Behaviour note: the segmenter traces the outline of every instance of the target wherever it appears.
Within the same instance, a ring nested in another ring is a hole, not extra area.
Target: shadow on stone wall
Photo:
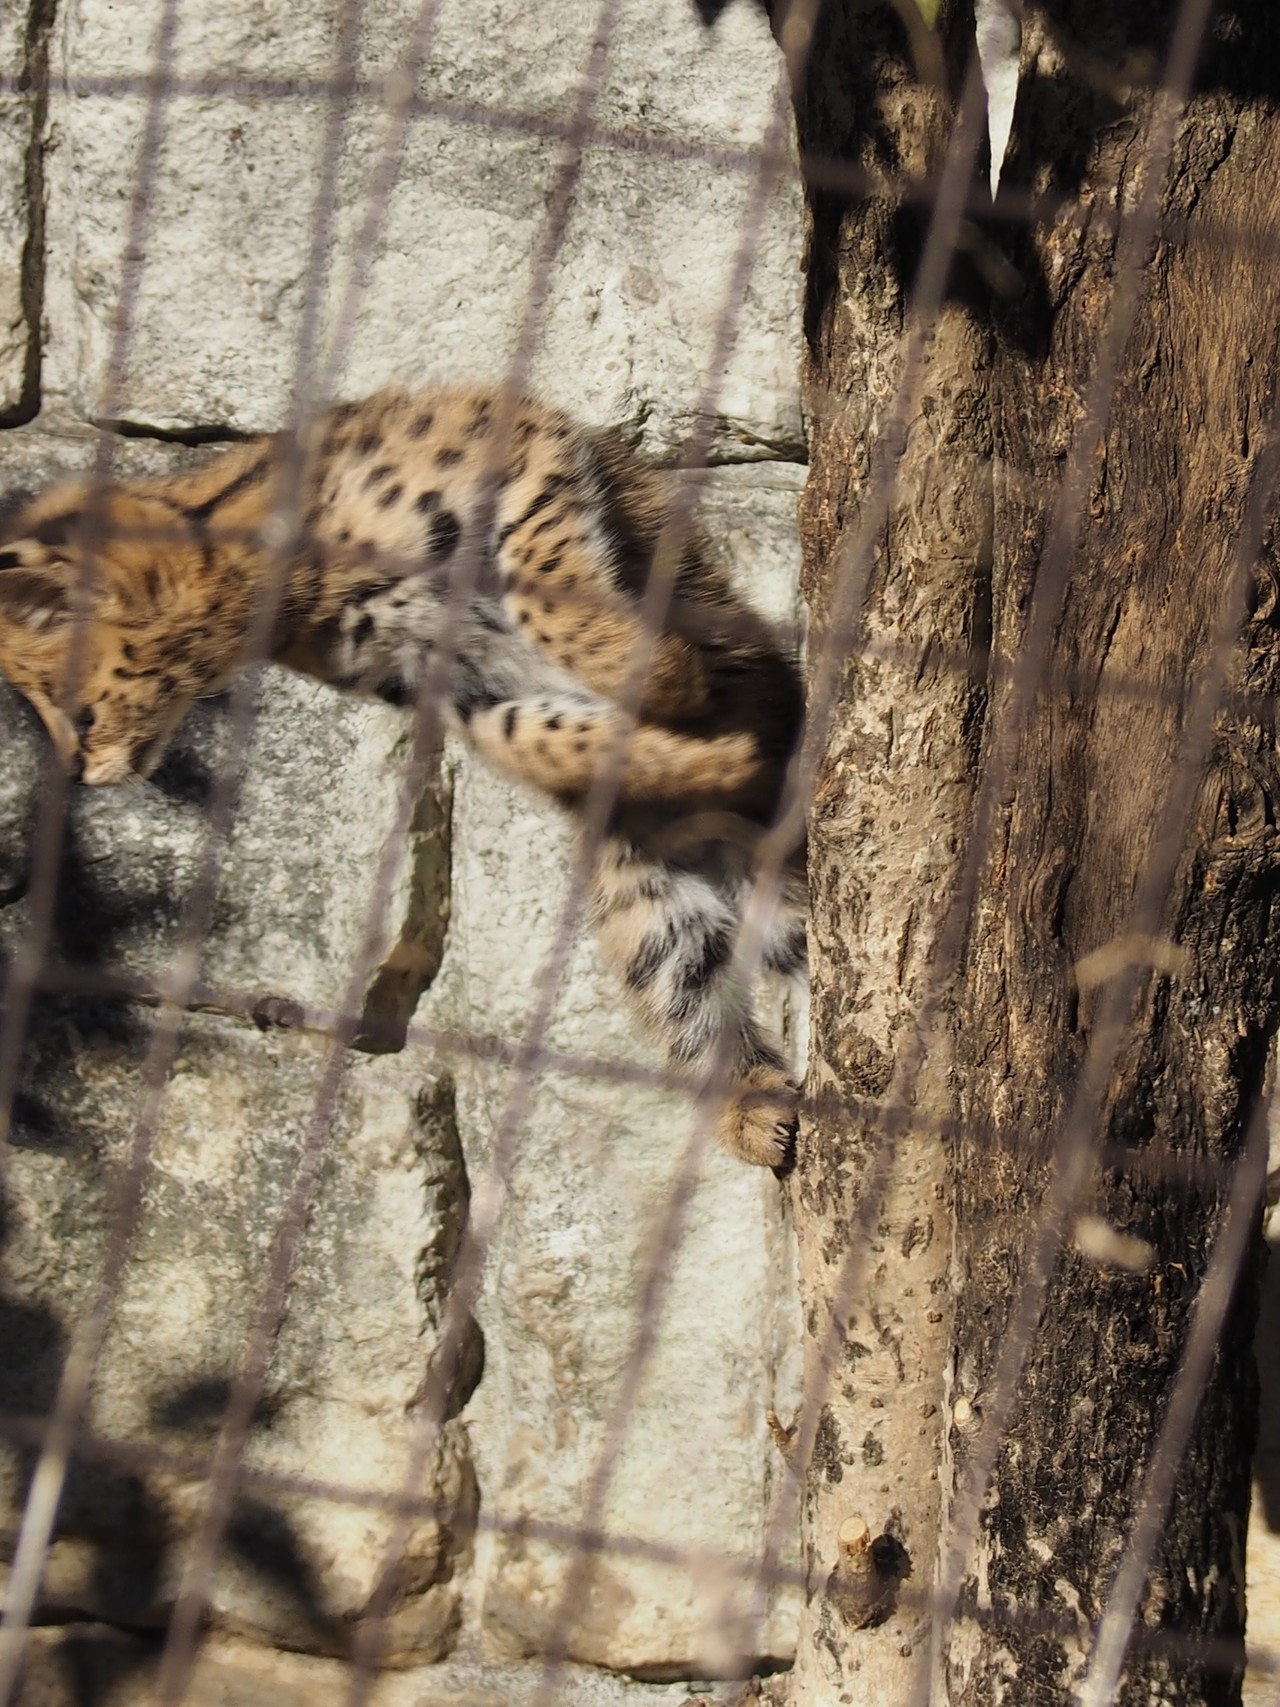
[[[348,1053],[335,1106],[325,1115],[318,1100],[331,1041],[200,1013],[185,1016],[154,1122],[146,1099],[156,1011],[120,996],[37,990],[32,995],[8,1154],[0,1292],[0,1521],[12,1549],[37,1461],[40,1422],[53,1408],[70,1342],[95,1293],[142,1121],[149,1123],[144,1194],[113,1303],[86,1418],[90,1448],[71,1464],[35,1619],[40,1624],[94,1621],[39,1649],[65,1700],[101,1702],[153,1659],[208,1492],[202,1476],[220,1430],[305,1150],[318,1132],[324,1156],[243,1457],[246,1469],[280,1481],[243,1480],[235,1492],[211,1596],[211,1623],[291,1650],[346,1658],[361,1629],[394,1527],[385,1502],[404,1488],[412,1450],[413,1404],[428,1369],[468,1194],[450,1083],[421,1059]],[[199,863],[219,709],[201,706],[152,788],[72,792],[44,961],[62,974],[151,973],[171,963],[182,912]],[[425,1505],[403,1538],[402,1582],[384,1634],[390,1663],[431,1662],[450,1650],[458,1627],[460,1578],[469,1561],[477,1498],[465,1429],[451,1416],[414,1484]],[[0,694],[6,762],[0,784],[0,839],[11,869],[0,899],[0,972],[7,972],[31,922],[30,854],[45,759],[43,736],[13,696]],[[296,875],[281,861],[282,922],[262,899],[266,886],[235,880],[204,947],[216,959],[231,932],[294,941],[299,907],[316,907],[310,844],[302,844]],[[466,1390],[479,1375],[479,1331],[467,1337]],[[353,1500],[325,1499],[310,1488],[328,1482],[354,1491]],[[93,1436],[120,1449],[93,1451]]]

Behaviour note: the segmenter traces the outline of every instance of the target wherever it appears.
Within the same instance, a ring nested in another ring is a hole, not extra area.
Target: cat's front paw
[[[780,1175],[793,1167],[800,1095],[798,1086],[777,1068],[763,1065],[751,1069],[735,1086],[720,1116],[717,1126],[717,1139],[736,1157],[751,1164],[771,1167]]]

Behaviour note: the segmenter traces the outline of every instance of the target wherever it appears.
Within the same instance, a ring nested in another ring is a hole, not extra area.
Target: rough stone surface
[[[22,1707],[125,1707],[141,1707],[152,1702],[159,1644],[100,1624],[75,1624],[35,1632],[24,1681]],[[205,1645],[183,1700],[193,1707],[317,1707],[343,1707],[349,1698],[353,1672],[342,1662],[285,1652],[271,1652],[231,1639],[215,1638]],[[382,1674],[372,1685],[368,1707],[527,1707],[538,1684],[538,1671],[459,1656],[443,1664]],[[649,1685],[572,1665],[565,1668],[559,1700],[574,1707],[684,1707],[690,1685]],[[712,1706],[738,1702],[741,1686],[712,1686],[700,1700]]]
[[[134,1133],[155,1131],[144,1207],[95,1388],[90,1422],[109,1439],[204,1454],[212,1443],[306,1135],[330,1052],[322,1038],[201,1015],[186,1022],[157,1121],[147,1106],[156,1008],[38,990],[18,1098],[8,1179],[1,1390],[6,1410],[40,1411],[50,1403],[70,1337],[94,1292],[108,1219]],[[197,969],[215,1011],[311,1017],[374,992],[379,1020],[404,1021],[442,946],[448,883],[441,794],[429,790],[391,869],[390,901],[367,976],[351,981],[366,936],[373,877],[399,808],[407,719],[268,670],[236,814],[217,868]],[[396,1492],[404,1479],[409,1407],[422,1381],[466,1190],[449,1089],[421,1058],[346,1056],[331,1147],[246,1462],[258,1471],[353,1485],[365,1495]],[[129,978],[151,988],[177,965],[208,843],[208,806],[231,749],[228,705],[212,701],[193,712],[152,785],[71,794],[56,905],[44,949],[64,977]],[[240,1492],[213,1600],[218,1618],[291,1645],[341,1651],[376,1578],[389,1527],[385,1512],[251,1485]],[[84,1467],[70,1492],[46,1581],[47,1607],[149,1623],[163,1616],[203,1494],[199,1480]],[[1,705],[7,758],[0,779],[0,947],[41,946],[31,892],[38,811],[48,785],[48,747],[34,716],[6,687]],[[426,1520],[409,1537],[414,1591],[394,1613],[390,1651],[428,1658],[448,1647],[457,1618],[456,1566],[470,1536]],[[54,443],[28,431],[12,435],[11,478],[32,483],[93,458],[93,438]],[[454,1423],[426,1485],[470,1523],[470,1454]],[[31,1458],[24,1451],[8,1458],[6,1504],[22,1496]],[[122,459],[129,472],[153,472],[172,457],[127,446]]]
[[[487,1345],[486,1374],[468,1413],[483,1486],[500,1519],[537,1518],[573,1528],[585,1522],[587,1491],[605,1450],[617,1452],[600,1522],[620,1542],[690,1550],[695,1562],[607,1554],[594,1569],[592,1591],[572,1626],[570,1651],[579,1659],[653,1675],[712,1674],[733,1664],[735,1642],[762,1659],[790,1653],[795,1596],[775,1597],[761,1627],[740,1624],[749,1607],[726,1567],[759,1554],[765,1514],[781,1468],[764,1425],[767,1407],[791,1415],[796,1316],[793,1257],[776,1181],[713,1150],[705,1155],[679,1239],[660,1325],[634,1399],[619,1419],[619,1385],[642,1317],[641,1282],[691,1130],[691,1107],[683,1097],[637,1083],[543,1073],[510,1155],[496,1162],[505,1207],[480,1315]],[[570,861],[567,830],[550,810],[464,759],[454,824],[454,924],[441,976],[424,1010],[443,1005],[461,1031],[493,1031],[513,1042],[525,1035],[562,917]],[[574,1549],[516,1532],[479,1542],[485,1630],[500,1652],[537,1653],[554,1625]],[[799,474],[719,471],[706,482],[708,515],[734,543],[752,542],[739,567],[762,608],[794,618],[794,542],[785,535]],[[587,937],[576,931],[546,1041],[550,1049],[659,1071],[661,1058],[641,1037]],[[478,1195],[496,1168],[492,1142],[514,1093],[508,1071],[465,1059],[458,1064],[459,1123]]]
[[[225,1706],[346,1699],[346,1653],[380,1566],[420,1390],[447,1302],[450,1255],[469,1197],[503,1208],[446,1435],[412,1491],[439,1508],[414,1521],[389,1638],[374,1703],[516,1707],[532,1698],[540,1666],[601,1456],[617,1440],[600,1519],[608,1539],[573,1629],[563,1698],[583,1707],[685,1701],[693,1684],[635,1683],[613,1672],[694,1679],[792,1651],[795,1585],[761,1598],[748,1580],[783,1473],[763,1414],[790,1411],[798,1333],[791,1240],[776,1182],[709,1153],[687,1208],[654,1342],[632,1396],[621,1386],[642,1310],[639,1289],[691,1127],[689,1102],[645,1081],[661,1065],[578,930],[546,1041],[589,1065],[541,1074],[509,1168],[491,1172],[511,1073],[458,1039],[520,1041],[565,898],[568,835],[557,815],[454,754],[414,813],[367,975],[353,982],[378,863],[401,806],[407,720],[268,669],[248,748],[234,738],[226,698],[197,707],[151,786],[74,794],[51,939],[54,962],[151,990],[174,966],[221,776],[242,755],[245,777],[197,958],[203,1011],[186,1021],[161,1108],[142,1209],[92,1396],[92,1427],[132,1455],[78,1461],[43,1588],[24,1705],[149,1699],[155,1646],[206,1491],[188,1463],[208,1459],[311,1120],[335,1008],[351,1003],[383,1055],[345,1054],[336,1118],[215,1578],[213,1623],[191,1699]],[[5,436],[7,487],[94,465],[154,474],[201,453],[184,445],[95,434],[94,419],[196,436],[279,425],[314,379],[297,352],[313,296],[324,358],[358,249],[369,271],[329,384],[345,395],[454,373],[495,377],[513,355],[569,119],[602,13],[590,0],[536,13],[496,0],[441,5],[379,239],[360,249],[370,173],[383,140],[378,83],[405,55],[417,5],[367,4],[355,69],[363,91],[342,128],[332,233],[312,242],[341,6],[182,4],[156,157],[137,172],[161,1],[61,0],[50,45],[54,83],[43,133],[47,195],[40,419]],[[646,448],[670,456],[696,422],[752,182],[738,157],[765,133],[778,59],[756,7],[735,6],[707,33],[683,0],[618,5],[573,209],[536,324],[530,383],[592,419],[625,423]],[[0,1318],[3,1525],[12,1530],[34,1453],[13,1417],[45,1409],[101,1265],[110,1207],[140,1119],[155,1004],[40,988],[17,1108]],[[797,400],[799,200],[790,182],[771,196],[715,410],[712,470],[695,477],[703,519],[763,608],[797,628],[795,496],[803,437]],[[0,950],[28,941],[35,825],[48,783],[46,740],[26,706],[0,684]],[[27,148],[31,109],[0,105],[0,147]]]
[[[367,5],[358,61],[361,93],[339,128],[326,130],[339,33],[337,1],[291,11],[287,26],[260,8],[183,7],[171,53],[182,86],[158,107],[159,146],[144,152],[147,100],[140,86],[158,49],[161,0],[120,7],[103,0],[72,0],[57,40],[56,66],[71,82],[50,106],[46,393],[54,405],[82,418],[116,417],[169,429],[211,424],[253,429],[281,423],[313,377],[299,335],[314,310],[324,348],[339,321],[357,253],[369,264],[332,379],[345,395],[442,374],[495,375],[515,354],[562,144],[554,133],[571,119],[601,14],[593,0],[543,10],[456,2],[441,7],[417,88],[423,103],[409,126],[371,253],[359,237],[384,139],[382,81],[403,63],[417,6]],[[632,421],[652,448],[671,448],[687,430],[703,389],[752,191],[752,174],[735,161],[763,138],[777,84],[777,54],[754,8],[735,7],[709,35],[684,0],[645,6],[621,5],[594,115],[605,135],[585,152],[572,215],[534,330],[534,381],[551,395],[601,420]],[[796,388],[799,203],[788,177],[749,240],[755,257],[716,411],[720,448],[794,454],[802,442]],[[119,386],[109,380],[119,325],[121,259],[131,228],[142,253]],[[337,149],[336,211],[319,207],[323,159]]]
[[[23,405],[31,330],[23,288],[23,266],[29,228],[27,166],[36,103],[30,91],[0,94],[0,418]],[[26,7],[6,6],[0,14],[0,78],[23,79],[31,52],[26,36]]]
[[[517,1149],[483,1303],[486,1374],[461,1423],[452,1424],[433,1476],[442,1505],[467,1513],[473,1450],[486,1505],[473,1596],[490,1647],[505,1655],[536,1653],[553,1625],[573,1551],[511,1532],[521,1518],[574,1529],[617,1414],[619,1377],[639,1322],[639,1280],[691,1123],[686,1100],[641,1084],[564,1073],[543,1079]],[[790,1652],[795,1589],[756,1604],[732,1567],[751,1567],[781,1470],[763,1423],[768,1405],[787,1413],[795,1339],[793,1260],[775,1181],[712,1152],[688,1212],[659,1334],[627,1416],[601,1520],[613,1540],[570,1644],[575,1657],[658,1676],[715,1674],[744,1651],[772,1661]],[[310,1229],[247,1463],[255,1469],[393,1495],[404,1475],[405,1411],[418,1388],[442,1296],[413,1290],[414,1261],[455,1224],[461,1174],[414,1111],[444,1069],[457,1074],[457,1127],[470,1169],[487,1186],[494,1130],[510,1089],[503,1069],[416,1046],[390,1059],[348,1058],[337,1129],[337,1178]],[[91,1422],[108,1439],[192,1451],[210,1447],[311,1110],[325,1050],[319,1039],[202,1016],[189,1022],[168,1084],[141,1223],[96,1388]],[[263,991],[321,1007],[337,1001],[359,938],[374,860],[394,809],[405,720],[269,670],[200,970],[218,1006]],[[41,995],[18,1110],[6,1300],[15,1359],[3,1380],[7,1409],[42,1411],[101,1260],[104,1217],[142,1106],[142,1070],[155,1010]],[[226,705],[197,707],[154,786],[74,793],[52,948],[63,965],[156,978],[170,965],[206,833],[206,799],[228,751]],[[519,1040],[561,910],[570,859],[560,817],[455,755],[462,772],[453,837],[452,921],[444,967],[417,1017],[423,1027]],[[376,1577],[386,1516],[254,1481],[242,1490],[213,1598],[217,1622],[293,1647],[340,1652]],[[204,1490],[198,1481],[134,1470],[78,1474],[46,1581],[44,1615],[107,1617],[134,1627],[163,1619]],[[795,622],[793,511],[801,470],[750,465],[698,477],[703,518],[767,611]],[[547,1042],[579,1056],[660,1068],[579,931]],[[396,1615],[390,1652],[404,1659],[444,1652],[454,1637],[467,1537],[425,1522],[410,1537],[423,1586]],[[47,755],[42,733],[16,696],[6,694],[5,846],[27,851]],[[443,927],[440,819],[401,865],[395,893],[401,939],[430,944]],[[15,471],[32,479],[93,455],[92,438],[55,447],[21,434]],[[18,857],[2,932],[13,947],[30,923]],[[9,1500],[21,1495],[31,1458],[10,1458]],[[131,473],[164,458],[128,448]],[[438,1288],[446,1264],[418,1268]]]
[[[296,1648],[343,1653],[380,1571],[391,1520],[379,1503],[404,1485],[413,1402],[423,1378],[441,1305],[432,1255],[455,1238],[466,1195],[447,1084],[433,1094],[403,1058],[347,1061],[313,1214],[297,1252],[286,1317],[275,1344],[244,1461],[253,1475],[239,1483],[213,1594],[214,1619]],[[212,1447],[247,1338],[261,1315],[269,1262],[314,1118],[327,1050],[317,1039],[260,1033],[203,1016],[185,1025],[151,1150],[145,1202],[104,1345],[88,1419],[97,1436],[174,1455],[158,1464],[75,1466],[44,1586],[45,1615],[77,1613],[144,1627],[164,1620],[206,1492],[198,1470]],[[6,1409],[37,1415],[50,1405],[63,1359],[100,1274],[114,1199],[135,1134],[147,1131],[142,1072],[152,1017],[134,1009],[65,1000],[39,1005],[15,1130],[0,1349]],[[404,1565],[413,1586],[394,1612],[390,1657],[433,1659],[448,1648],[458,1614],[456,1573],[468,1550],[475,1498],[464,1433],[452,1423],[420,1490],[441,1509],[413,1522]],[[11,1512],[27,1486],[31,1451],[5,1452],[4,1502]],[[331,1501],[289,1478],[346,1486],[364,1499]]]

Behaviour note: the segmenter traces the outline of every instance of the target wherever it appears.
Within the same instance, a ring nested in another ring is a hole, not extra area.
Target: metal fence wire
[[[192,1012],[261,1020],[262,992],[202,978],[201,958],[242,793],[279,584],[264,597],[225,716],[228,735],[207,803],[201,850],[164,975],[155,981],[124,965],[79,965],[59,953],[54,926],[68,822],[68,777],[49,754],[31,834],[25,927],[5,960],[0,1052],[0,1138],[8,1149],[36,999],[74,995],[129,1005],[152,1016],[126,1162],[112,1182],[102,1259],[68,1339],[50,1406],[40,1415],[0,1407],[0,1434],[33,1461],[0,1627],[0,1707],[19,1699],[22,1657],[72,1466],[167,1473],[203,1487],[165,1633],[155,1699],[170,1707],[186,1697],[235,1498],[243,1490],[378,1511],[394,1520],[349,1676],[352,1707],[370,1698],[411,1526],[446,1512],[421,1490],[463,1368],[469,1327],[506,1213],[513,1159],[543,1075],[696,1090],[697,1110],[640,1263],[632,1342],[617,1374],[577,1523],[519,1518],[520,1534],[554,1543],[570,1558],[530,1699],[539,1707],[563,1700],[572,1629],[600,1560],[611,1555],[722,1573],[751,1587],[751,1624],[778,1585],[804,1586],[786,1554],[802,1495],[802,1475],[781,1476],[757,1557],[727,1556],[625,1534],[608,1517],[611,1492],[642,1382],[650,1377],[658,1328],[709,1140],[714,1091],[631,1061],[555,1048],[551,1032],[584,908],[587,879],[618,791],[619,765],[593,787],[571,881],[520,1037],[409,1023],[405,1047],[442,1060],[479,1059],[506,1075],[482,1177],[472,1179],[469,1219],[451,1261],[444,1318],[418,1405],[403,1484],[376,1491],[244,1462],[356,1041],[415,810],[438,757],[438,697],[430,680],[417,705],[390,831],[366,889],[366,911],[342,1001],[327,1008],[278,991],[271,1023],[324,1039],[307,1125],[210,1451],[184,1453],[95,1431],[87,1419],[99,1359],[142,1228],[150,1171],[185,1027]],[[795,170],[789,82],[800,80],[821,0],[788,0],[771,18],[785,58],[766,132],[757,145],[708,145],[606,119],[602,107],[622,6],[604,0],[563,116],[439,96],[425,79],[442,6],[425,0],[404,20],[400,60],[382,77],[362,70],[365,0],[342,0],[330,78],[184,74],[177,59],[184,0],[164,0],[145,76],[31,71],[0,79],[0,97],[74,98],[121,99],[144,105],[99,416],[124,420],[144,282],[156,233],[158,167],[184,102],[321,103],[325,114],[311,216],[311,241],[286,423],[297,455],[281,501],[280,540],[296,535],[302,424],[338,393],[412,125],[419,122],[554,142],[556,153],[506,381],[516,393],[530,380],[589,151],[682,160],[743,180],[746,204],[680,469],[705,468],[771,194]],[[805,823],[850,656],[877,652],[859,624],[955,251],[971,240],[970,216],[1016,224],[1068,217],[1124,227],[1112,292],[1074,440],[1063,464],[1030,612],[1010,685],[1010,730],[1037,694],[1071,694],[1077,683],[1050,653],[1055,621],[1142,284],[1177,132],[1209,22],[1210,0],[1180,0],[1136,194],[1124,211],[1002,187],[990,199],[973,187],[986,119],[981,65],[972,55],[945,158],[925,180],[807,155],[799,164],[811,187],[913,202],[928,216],[896,392],[884,410],[861,513],[833,577],[834,605],[808,661],[808,723],[778,820],[761,841],[733,972],[748,981],[761,962],[764,921]],[[1095,1644],[1081,1699],[1094,1707],[1113,1699],[1127,1647],[1191,1651],[1188,1639],[1140,1626],[1139,1599],[1233,1288],[1245,1262],[1266,1166],[1266,1113],[1261,1107],[1234,1168],[1183,1155],[1148,1164],[1219,1179],[1226,1212],[1194,1309],[1170,1405],[1155,1431],[1137,1517]],[[960,1615],[961,1588],[983,1504],[1071,1211],[1094,1160],[1100,1101],[1125,1038],[1132,986],[1119,977],[1095,1031],[1073,1103],[1056,1137],[1049,1187],[984,1405],[984,1429],[959,1492],[939,1580],[902,1589],[932,1608],[936,1631]],[[793,1468],[808,1462],[900,1138],[919,1123],[915,1092],[971,916],[1014,756],[1006,743],[985,773],[930,986],[887,1098],[847,1098],[848,1113],[882,1135],[828,1319],[812,1355],[790,1446]],[[1183,726],[1183,759],[1132,915],[1136,934],[1153,934],[1227,682],[1241,598],[1225,608],[1209,671]],[[354,258],[330,318],[343,151],[357,117],[382,127],[361,201]],[[1273,435],[1257,469],[1234,566],[1240,598],[1262,543],[1279,439]],[[674,563],[696,516],[697,482],[687,481],[658,558]],[[655,573],[644,604],[655,634],[671,597],[670,579]],[[1280,232],[1222,229],[1209,240],[1280,248]],[[93,479],[111,478],[120,442],[108,432],[96,444]],[[1043,1613],[1013,1608],[979,1614],[1054,1632]],[[621,703],[638,709],[649,659],[639,655]],[[965,652],[937,662],[962,675],[987,670],[988,658]],[[1280,1687],[1280,1655],[1252,1648],[1250,1664]],[[31,39],[53,27],[55,8],[33,0]],[[470,561],[452,584],[460,611],[481,565]],[[1143,700],[1152,683],[1112,680],[1107,691]],[[482,1508],[474,1524],[501,1530],[518,1522]],[[747,1657],[751,1638],[738,1615],[728,1639]]]

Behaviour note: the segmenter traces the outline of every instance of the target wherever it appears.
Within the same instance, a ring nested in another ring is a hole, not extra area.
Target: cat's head
[[[0,539],[0,672],[33,704],[73,778],[89,784],[115,784],[151,775],[176,728],[195,698],[213,688],[198,634],[184,633],[179,589],[190,551],[190,539],[160,501],[123,493],[100,494],[81,508],[82,489],[68,489],[64,505],[39,500],[10,518]]]

